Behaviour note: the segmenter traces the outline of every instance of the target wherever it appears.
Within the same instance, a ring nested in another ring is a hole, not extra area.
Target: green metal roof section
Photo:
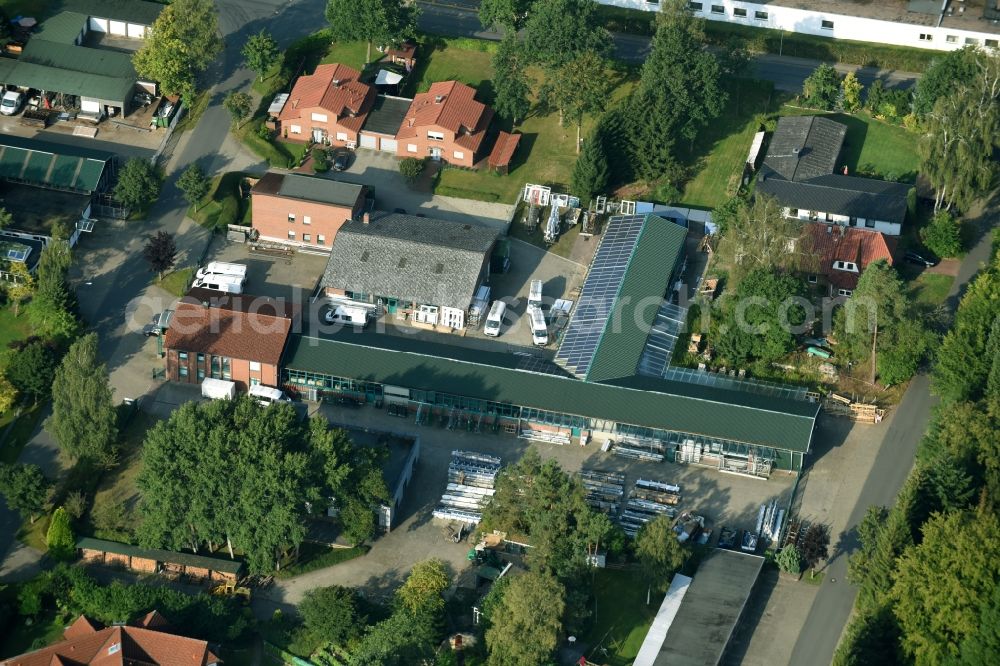
[[[97,189],[107,161],[112,158],[110,154],[85,148],[79,148],[19,137],[5,136],[0,138],[0,178],[23,181],[35,185],[90,192]]]
[[[99,551],[127,556],[154,560],[160,562],[177,564],[207,569],[224,573],[239,574],[243,567],[243,563],[239,561],[203,556],[190,553],[186,553],[156,549],[149,549],[118,542],[86,537],[77,540],[76,548]]]
[[[637,377],[612,383],[593,383],[556,375],[515,369],[519,357],[508,353],[483,351],[383,334],[343,331],[325,338],[294,336],[286,353],[285,368],[479,399],[640,426],[709,436],[797,451],[807,451],[819,406],[811,403],[646,377]]]
[[[646,218],[619,288],[612,314],[606,324],[585,379],[589,381],[601,381],[634,375],[663,295],[669,285],[669,281],[682,254],[688,229],[650,213]]]
[[[109,19],[150,26],[164,9],[165,4],[156,3],[143,0],[64,0],[61,6],[65,9],[88,15],[91,17]]]
[[[42,40],[50,43],[54,42],[69,45],[74,45],[77,39],[84,31],[88,24],[88,15],[72,11],[63,11],[42,22],[33,38],[29,41],[29,45],[36,40]]]

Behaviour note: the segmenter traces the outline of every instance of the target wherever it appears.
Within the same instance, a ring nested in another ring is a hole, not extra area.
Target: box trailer
[[[210,276],[223,276],[245,280],[248,266],[240,264],[214,261],[208,263],[205,267],[198,269],[195,277],[202,281]]]
[[[529,294],[527,304],[528,308],[536,307],[537,308],[541,308],[543,303],[542,284],[542,280],[531,280],[530,285]]]
[[[544,346],[548,344],[548,330],[543,311],[539,307],[529,306],[527,310],[532,336],[532,341],[535,346]]]
[[[201,391],[203,397],[211,399],[234,399],[236,395],[236,383],[231,381],[212,378],[205,378],[201,384]]]

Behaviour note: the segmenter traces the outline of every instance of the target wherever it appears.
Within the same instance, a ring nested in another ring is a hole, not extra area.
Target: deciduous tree
[[[481,0],[479,7],[479,19],[484,28],[502,27],[506,34],[515,34],[523,27],[529,13],[536,0]]]
[[[399,42],[414,35],[418,10],[415,3],[411,4],[398,0],[327,0],[326,16],[334,40],[361,40],[367,42],[366,62],[371,62],[371,47],[373,42],[382,45]]]
[[[208,193],[211,184],[210,180],[201,167],[192,162],[181,174],[177,180],[177,186],[181,191],[186,201],[199,209],[202,200]]]
[[[37,465],[29,464],[0,464],[0,492],[4,495],[7,505],[11,510],[19,512],[23,518],[33,522],[43,510],[51,484]]]
[[[442,560],[435,558],[419,562],[413,566],[404,583],[395,594],[400,605],[411,613],[416,613],[428,608],[443,609],[444,605],[443,593],[447,590],[451,583],[451,578]]]
[[[305,630],[309,636],[309,642],[318,645],[328,641],[338,645],[359,635],[365,619],[360,613],[356,592],[352,589],[340,586],[329,586],[308,590],[297,609],[302,618]]]
[[[233,124],[238,128],[242,125],[243,121],[250,116],[252,109],[253,101],[249,94],[241,91],[233,90],[224,99],[223,104],[232,117]]]
[[[635,552],[646,574],[657,589],[664,590],[668,587],[672,577],[686,560],[688,553],[673,531],[669,519],[661,515],[646,524],[639,532],[635,541]]]
[[[841,82],[841,95],[844,110],[850,113],[855,113],[861,109],[862,103],[861,95],[864,88],[853,71],[847,73]]]
[[[802,560],[806,567],[814,570],[820,561],[827,558],[829,553],[829,530],[827,526],[817,523],[812,523],[806,530],[801,540],[799,548],[802,556]]]
[[[931,64],[923,73],[916,83],[913,105],[913,111],[919,117],[923,117],[932,111],[938,99],[955,93],[959,87],[972,85],[978,73],[979,48],[968,46],[961,49],[937,55]]]
[[[6,228],[12,224],[13,220],[13,216],[5,207],[0,207],[0,229]]]
[[[163,231],[158,231],[155,235],[151,236],[143,250],[143,256],[152,269],[156,272],[161,280],[165,271],[169,270],[175,263],[177,249],[172,235]]]
[[[14,407],[19,396],[18,390],[10,380],[4,375],[0,373],[0,414],[3,414]]]
[[[531,90],[525,70],[527,59],[515,32],[508,32],[501,41],[492,59],[494,74],[492,81],[494,92],[494,108],[501,117],[510,118],[514,125],[525,118],[530,108],[529,94]]]
[[[58,360],[51,345],[37,338],[28,340],[14,348],[16,352],[9,355],[4,374],[22,396],[32,399],[36,404],[50,394]]]
[[[955,257],[961,254],[962,247],[960,223],[948,211],[940,211],[934,215],[929,224],[920,230],[920,237],[924,244],[935,254],[940,257]]]
[[[538,0],[533,5],[524,27],[524,53],[536,63],[554,70],[584,52],[589,52],[599,56],[610,54],[611,44],[610,34],[601,26],[600,19],[596,12],[596,4],[588,0]]]
[[[154,168],[149,161],[141,158],[130,158],[119,172],[118,181],[113,189],[114,198],[127,207],[143,207],[153,202],[159,194],[160,186],[160,179]]]
[[[751,199],[737,198],[733,200],[732,209],[726,220],[726,231],[719,248],[720,255],[732,266],[730,278],[737,283],[754,270],[761,269],[770,270],[800,268],[811,255],[808,239],[802,235],[803,222],[785,216],[781,205],[776,199],[759,193]]]
[[[675,149],[678,142],[693,142],[699,131],[720,114],[728,96],[720,85],[721,69],[717,56],[703,48],[704,40],[703,21],[694,17],[683,0],[670,0],[663,4],[657,19],[657,29],[652,41],[651,51],[643,65],[639,85],[627,103],[630,152],[637,176],[648,181],[660,180],[666,173],[669,180],[676,180],[679,164]]]
[[[548,77],[540,95],[549,106],[559,108],[561,124],[568,119],[574,122],[577,126],[576,152],[579,153],[580,139],[584,115],[598,113],[604,110],[610,91],[610,81],[608,77],[605,62],[598,55],[588,51],[580,54],[564,63]]]
[[[797,546],[790,544],[783,547],[778,553],[776,557],[776,563],[781,571],[798,576],[801,572],[802,566],[802,557]]]
[[[41,253],[36,271],[36,289],[27,311],[35,332],[39,335],[59,339],[68,339],[76,332],[78,324],[72,310],[75,305],[75,299],[69,288],[67,277],[71,261],[70,249],[67,243],[60,241],[54,241],[47,244]]]
[[[53,413],[46,425],[64,452],[73,459],[86,461],[104,466],[110,466],[115,462],[118,431],[117,414],[114,406],[107,368],[98,357],[97,334],[91,333],[81,338],[70,347],[56,372],[52,387]]]
[[[549,574],[534,571],[530,571],[513,579],[508,585],[496,609],[491,615],[491,623],[486,632],[486,643],[489,651],[488,664],[492,666],[518,666],[522,664],[545,664],[558,646],[562,628],[561,618],[565,609],[565,589],[556,578]]]
[[[194,93],[197,77],[223,50],[223,42],[219,28],[217,11],[213,0],[175,0],[165,7],[153,24],[140,50],[135,53],[132,60],[137,73],[142,77],[157,81],[167,93],[183,95],[188,98]]]
[[[258,79],[263,80],[264,76],[280,58],[280,51],[277,43],[271,34],[264,29],[258,33],[250,36],[240,51],[248,68],[258,74]]]
[[[23,262],[11,262],[6,270],[11,274],[13,282],[8,283],[6,289],[8,298],[13,306],[15,319],[20,313],[20,306],[34,294],[36,282],[34,277]]]

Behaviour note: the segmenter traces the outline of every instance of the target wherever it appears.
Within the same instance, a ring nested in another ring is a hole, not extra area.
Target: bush
[[[299,563],[287,566],[276,573],[278,578],[289,578],[320,569],[325,568],[365,555],[368,551],[368,547],[364,546],[349,548],[332,548],[321,554]]]
[[[314,172],[319,173],[325,172],[329,170],[329,165],[327,157],[327,151],[321,147],[312,148],[311,155],[314,164],[312,165]]]
[[[920,237],[924,244],[935,254],[940,257],[955,257],[961,254],[962,250],[960,223],[956,220],[946,211],[940,211],[935,215],[927,226],[920,230]]]
[[[421,175],[425,167],[425,162],[417,158],[408,157],[402,159],[399,163],[399,171],[406,181],[412,183]]]
[[[780,550],[776,557],[776,562],[780,570],[783,572],[797,575],[801,573],[802,563],[802,558],[797,546],[789,544]]]
[[[46,537],[46,544],[50,555],[57,560],[67,561],[75,557],[75,539],[70,524],[69,515],[63,507],[58,507],[52,516]]]

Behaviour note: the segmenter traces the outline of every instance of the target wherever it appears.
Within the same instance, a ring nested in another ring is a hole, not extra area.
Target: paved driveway
[[[360,148],[355,153],[348,169],[343,172],[328,172],[326,176],[336,180],[367,185],[374,189],[376,209],[390,211],[401,208],[411,214],[422,213],[430,217],[447,220],[485,224],[501,229],[505,227],[513,211],[510,204],[484,202],[434,195],[428,191],[421,191],[410,186],[398,172],[397,159],[393,154]]]

